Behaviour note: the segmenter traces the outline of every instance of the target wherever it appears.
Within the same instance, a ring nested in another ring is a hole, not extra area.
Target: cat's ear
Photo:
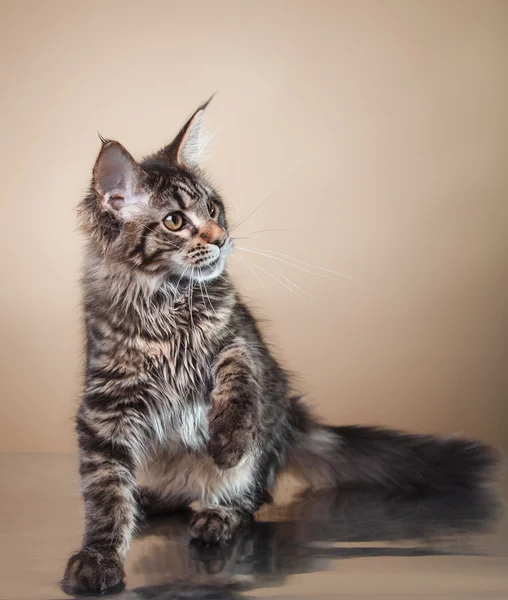
[[[205,110],[213,97],[199,107],[182,128],[173,141],[159,153],[174,164],[191,168],[197,168],[200,164],[203,152],[211,137],[204,132],[202,125]]]
[[[93,170],[93,186],[105,208],[113,211],[123,218],[129,218],[135,215],[141,207],[147,204],[148,196],[143,185],[146,175],[144,171],[126,149],[118,142],[101,139],[103,144]]]

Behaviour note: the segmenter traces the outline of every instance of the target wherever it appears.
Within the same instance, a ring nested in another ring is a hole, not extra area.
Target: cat
[[[81,225],[88,239],[83,280],[86,339],[86,369],[84,393],[76,421],[79,450],[79,466],[85,509],[85,530],[81,550],[70,558],[61,584],[70,593],[101,593],[123,585],[123,564],[135,526],[144,515],[167,512],[200,500],[200,508],[190,524],[190,538],[209,544],[230,540],[263,503],[269,502],[280,473],[292,469],[317,489],[351,483],[413,493],[471,487],[489,479],[497,455],[489,446],[472,440],[406,434],[374,427],[322,425],[315,420],[292,387],[289,377],[265,344],[256,321],[238,293],[225,267],[232,245],[224,204],[199,167],[206,103],[195,112],[168,146],[138,163],[120,143],[101,138],[102,147],[94,166],[90,190],[79,206]]]

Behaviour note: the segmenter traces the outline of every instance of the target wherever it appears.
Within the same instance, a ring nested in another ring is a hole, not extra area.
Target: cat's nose
[[[212,244],[216,245],[220,248],[223,246],[226,240],[226,236],[224,231],[224,235],[210,242]]]
[[[226,240],[227,236],[226,232],[218,223],[211,221],[213,222],[209,223],[202,228],[199,235],[201,239],[202,239],[208,243],[221,247],[223,246]]]

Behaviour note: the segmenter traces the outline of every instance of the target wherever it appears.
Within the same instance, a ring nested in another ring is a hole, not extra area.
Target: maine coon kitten
[[[62,585],[73,593],[102,592],[123,583],[123,563],[137,519],[144,514],[167,511],[199,500],[201,507],[192,520],[190,537],[210,544],[229,539],[269,497],[283,468],[293,468],[314,485],[323,487],[354,483],[412,492],[471,486],[486,478],[496,456],[486,445],[461,439],[411,435],[369,427],[330,427],[315,422],[292,389],[287,375],[268,350],[251,313],[240,298],[225,269],[226,259],[232,248],[223,201],[199,171],[198,160],[202,120],[206,104],[198,109],[171,144],[138,164],[119,142],[105,140],[95,164],[90,191],[80,205],[83,228],[88,238],[83,284],[87,342],[87,359],[84,395],[77,418],[81,477],[86,516],[82,549],[69,560]]]

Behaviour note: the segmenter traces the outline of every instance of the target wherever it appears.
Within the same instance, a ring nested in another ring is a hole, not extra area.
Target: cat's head
[[[199,168],[199,159],[202,149],[202,135],[201,126],[207,102],[195,112],[171,143],[155,154],[139,162],[118,142],[105,140],[94,166],[91,191],[81,204],[82,222],[94,248],[115,268],[136,270],[145,274],[168,275],[180,281],[189,280],[205,281],[218,277],[224,269],[226,260],[232,246],[228,232],[224,206],[217,192],[208,184]]]

